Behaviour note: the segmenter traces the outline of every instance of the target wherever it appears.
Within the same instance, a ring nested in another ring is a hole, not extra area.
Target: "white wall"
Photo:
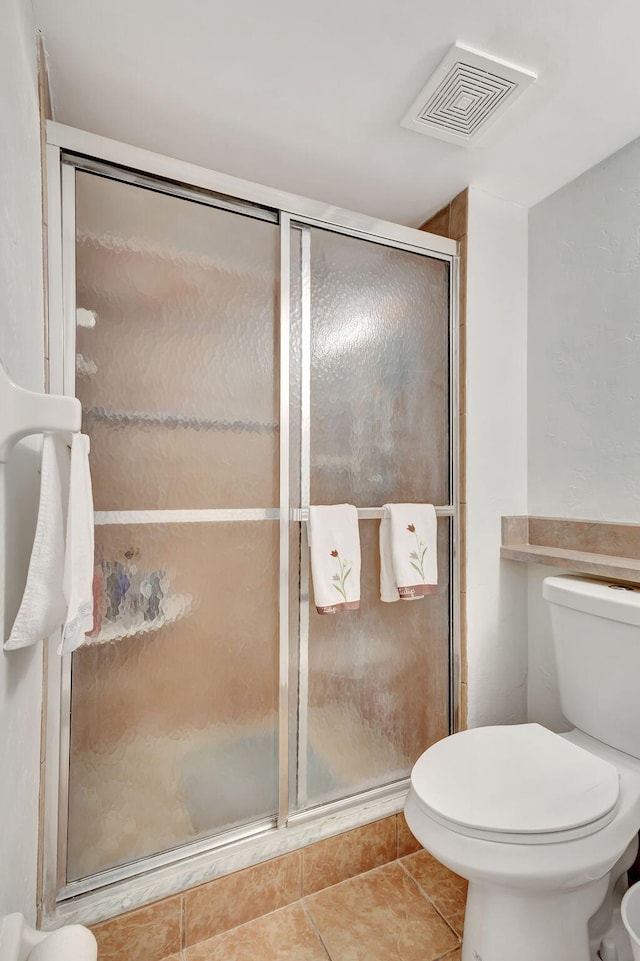
[[[43,308],[40,159],[35,27],[29,0],[0,0],[0,127],[2,134],[0,165],[0,359],[13,380],[30,389],[43,389]],[[0,655],[0,916],[17,909],[35,921],[42,655],[42,644],[34,648]],[[32,442],[21,442],[3,473],[0,494],[0,619],[5,634],[19,603],[33,536],[39,484],[37,446]]]
[[[528,407],[529,507],[530,514],[640,522],[640,139],[579,177],[530,211],[529,264]],[[551,637],[541,592],[541,571],[532,567],[529,576],[529,705],[531,718],[563,729],[552,663]]]
[[[527,285],[527,211],[473,188],[469,192],[467,316],[467,617],[469,727],[494,723],[514,723],[526,719],[527,634],[527,572],[524,565],[500,560],[501,515],[527,513],[526,377]]]
[[[530,211],[529,387],[529,505],[531,514],[640,522],[640,139],[595,167]]]

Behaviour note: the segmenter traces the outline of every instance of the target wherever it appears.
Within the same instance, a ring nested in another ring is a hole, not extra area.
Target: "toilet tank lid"
[[[609,581],[597,580],[567,575],[544,578],[543,587],[543,597],[551,603],[600,617],[640,627],[640,587],[617,584]]]
[[[614,809],[619,796],[619,775],[614,766],[536,723],[508,726],[494,726],[472,729],[447,737],[430,747],[415,764],[411,777],[412,786],[422,804],[438,815],[465,828],[505,834],[545,834],[570,830],[592,823]]]

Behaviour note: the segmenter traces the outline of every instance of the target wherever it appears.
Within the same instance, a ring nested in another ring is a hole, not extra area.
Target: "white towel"
[[[48,637],[64,625],[61,643],[57,653],[68,653],[85,641],[85,633],[93,630],[93,505],[88,461],[89,439],[84,435],[73,435],[70,463],[65,435],[45,435],[43,445],[40,498],[37,525],[24,595],[10,635],[4,645],[7,650],[28,646]]]
[[[329,614],[360,609],[360,573],[361,561],[357,509],[353,505],[343,504],[327,506],[313,506],[309,508],[308,535],[311,559],[311,568],[316,609],[319,614]]]
[[[93,630],[93,591],[94,541],[93,504],[89,460],[90,440],[85,434],[75,434],[72,440],[63,585],[63,590],[67,608],[61,643],[58,649],[59,654],[69,653],[85,642],[85,635]]]
[[[12,650],[32,645],[54,633],[64,621],[67,609],[63,593],[65,507],[62,492],[68,487],[69,459],[65,440],[59,435],[45,435],[43,440],[39,507],[36,529],[24,595],[10,634],[4,645],[6,650]]]
[[[437,592],[437,518],[433,505],[423,504],[386,504],[384,508],[385,514],[380,524],[380,594],[382,602],[393,602],[399,600],[413,600]]]

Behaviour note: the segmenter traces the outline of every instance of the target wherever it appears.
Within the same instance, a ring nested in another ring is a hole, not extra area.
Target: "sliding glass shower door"
[[[75,357],[75,386],[83,407],[83,429],[89,434],[96,520],[95,623],[89,642],[74,653],[69,670],[69,725],[63,725],[62,807],[67,818],[62,855],[69,895],[183,856],[190,846],[212,847],[292,824],[333,804],[403,781],[420,752],[449,731],[451,608],[451,504],[450,261],[395,244],[333,230],[226,197],[206,194],[75,158],[72,163],[76,244],[74,326],[65,346]],[[445,506],[438,523],[439,593],[416,603],[382,604],[379,599],[378,519],[384,502],[427,502]],[[362,610],[324,617],[315,613],[303,510],[311,504],[346,502],[361,509]]]
[[[308,344],[308,373],[301,461],[303,506],[347,502],[365,510],[391,502],[448,504],[450,500],[449,416],[449,266],[445,262],[324,229],[303,227],[300,244],[303,283],[302,342]],[[335,800],[407,777],[412,765],[425,747],[448,733],[449,665],[449,519],[439,521],[439,593],[423,603],[382,604],[379,593],[378,519],[361,519],[362,605],[357,615],[319,616],[303,591],[300,638],[302,661],[299,719],[298,810]],[[308,552],[304,541],[301,580],[308,584]]]
[[[274,818],[277,805],[278,599],[278,364],[277,319],[278,226],[273,213],[259,219],[83,172],[76,173],[77,394],[83,403],[84,427],[91,437],[91,466],[96,514],[95,636],[73,655],[69,791],[68,878],[73,880],[251,822]]]

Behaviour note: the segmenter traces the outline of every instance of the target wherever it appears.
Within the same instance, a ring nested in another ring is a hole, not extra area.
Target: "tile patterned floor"
[[[425,851],[421,850],[307,896],[296,902],[191,946],[166,961],[460,961],[460,948],[467,883],[450,872]]]

